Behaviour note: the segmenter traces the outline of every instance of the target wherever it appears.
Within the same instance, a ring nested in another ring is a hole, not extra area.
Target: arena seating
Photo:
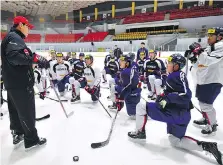
[[[181,33],[186,33],[187,32],[186,29],[176,29],[174,30],[165,30],[153,31],[149,31],[148,34],[151,35],[165,34]]]
[[[93,33],[90,33],[85,36],[84,37],[81,41],[82,42],[96,42],[103,41],[108,34],[108,32],[97,32]]]
[[[132,32],[128,33],[123,33],[116,35],[113,39],[113,41],[118,41],[133,40],[145,40],[147,36],[147,32]]]
[[[146,22],[161,21],[165,20],[164,19],[165,13],[163,12],[159,12],[155,13],[152,12],[148,13],[137,14],[133,16],[128,16],[124,19],[123,24],[139,23]]]
[[[45,42],[48,43],[68,43],[75,42],[81,38],[84,34],[82,33],[78,34],[46,34],[45,37]]]
[[[26,37],[25,42],[32,43],[40,43],[41,39],[41,35],[39,34],[29,34],[27,38]]]
[[[223,15],[223,11],[222,13],[221,8],[215,8],[207,6],[197,6],[199,7],[194,7],[190,9],[186,9],[178,10],[180,9],[172,10],[170,12],[170,20],[179,19],[189,18],[202,17],[212,16],[219,15]]]

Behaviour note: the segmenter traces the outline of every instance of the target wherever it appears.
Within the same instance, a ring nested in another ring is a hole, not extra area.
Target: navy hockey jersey
[[[145,61],[144,66],[144,70],[146,74],[146,76],[153,75],[160,76],[164,73],[166,73],[166,68],[163,61],[159,59],[151,60],[149,59]]]
[[[86,66],[85,62],[79,59],[75,59],[75,61],[73,63],[73,67],[72,71],[75,78],[75,79],[79,79],[81,76],[82,78],[82,76],[84,72],[84,70]]]
[[[165,97],[166,97],[170,107],[168,107],[172,109],[176,109],[180,110],[179,108],[185,109],[189,109],[189,105],[191,100],[192,94],[191,90],[189,88],[188,81],[184,72],[180,71],[176,71],[178,72],[173,72],[169,74],[166,80],[166,84],[164,90]]]

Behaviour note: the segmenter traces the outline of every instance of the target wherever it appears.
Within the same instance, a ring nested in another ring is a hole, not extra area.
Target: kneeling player
[[[77,80],[83,76],[84,70],[86,67],[86,65],[84,59],[85,55],[84,53],[80,53],[79,55],[79,59],[77,59],[73,62],[72,66],[73,64],[73,67],[72,72],[75,79],[76,80]]]
[[[56,82],[58,89],[59,92],[61,97],[65,95],[65,88],[67,88],[67,92],[68,90],[69,92],[70,84],[74,83],[74,78],[69,75],[71,72],[71,68],[69,62],[63,60],[63,55],[62,53],[58,53],[56,54],[56,58],[57,62],[53,65],[53,71],[56,76],[56,80],[57,80]]]
[[[167,133],[171,135],[169,135],[169,140],[172,146],[182,148],[188,150],[207,151],[211,153],[216,159],[219,164],[222,164],[221,154],[218,150],[216,143],[209,142],[199,141],[191,137],[185,136],[186,130],[191,118],[190,109],[194,108],[191,102],[192,93],[189,88],[187,79],[185,74],[180,70],[186,65],[186,59],[180,54],[172,54],[168,59],[168,70],[169,74],[166,81],[166,88],[163,95],[160,95],[157,99],[155,103],[146,102],[144,101],[140,102],[137,106],[136,113],[136,131],[130,132],[128,134],[129,138],[136,139],[146,140],[146,133],[145,128],[147,120],[147,115],[151,117],[154,120],[167,123]]]
[[[100,86],[101,76],[100,69],[93,64],[93,62],[94,60],[92,55],[86,55],[85,58],[86,67],[84,70],[84,77],[82,77],[77,80],[75,80],[73,85],[72,86],[73,93],[73,97],[71,100],[72,103],[76,103],[80,102],[80,88],[85,88],[86,91],[91,95],[92,101],[97,102],[100,94]]]
[[[39,93],[40,98],[44,100],[44,99],[46,95],[46,88],[45,83],[46,79],[42,77],[40,69],[38,68],[38,64],[33,64],[34,71],[35,83]]]
[[[140,81],[144,83],[145,85],[144,81],[145,83],[144,78],[145,80],[144,75],[144,64],[146,60],[145,57],[145,53],[143,52],[142,51],[139,55],[140,58],[137,62],[138,70],[140,78]]]
[[[134,118],[134,117],[136,113],[136,105],[139,103],[140,99],[141,88],[138,88],[139,78],[139,76],[135,66],[131,67],[132,65],[132,60],[130,56],[128,55],[122,55],[119,59],[120,67],[121,69],[120,74],[120,78],[117,83],[117,78],[116,80],[116,84],[111,86],[111,99],[113,103],[113,105],[108,107],[110,108],[108,109],[116,109],[119,111],[123,108],[124,104],[124,100],[126,104],[127,113],[128,115]]]
[[[119,66],[118,62],[115,57],[113,53],[112,53],[108,62],[104,68],[103,72],[102,70],[102,75],[104,76],[102,76],[104,80],[104,82],[107,82],[107,79],[106,74],[112,75],[110,76],[113,78],[115,77],[118,70],[119,70]]]
[[[156,96],[160,95],[161,89],[161,87],[163,83],[162,79],[163,77],[166,73],[166,68],[162,60],[156,58],[157,52],[153,50],[151,50],[149,51],[150,55],[150,59],[145,61],[144,65],[145,75],[145,79],[147,82],[149,93],[150,91],[148,98],[150,98],[153,100],[157,99],[156,98]]]

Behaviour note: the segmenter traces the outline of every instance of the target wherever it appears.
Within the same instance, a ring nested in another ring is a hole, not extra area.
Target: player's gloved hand
[[[90,94],[91,94],[91,89],[89,85],[86,85],[84,89]]]
[[[196,63],[197,61],[197,55],[195,55],[195,54],[190,51],[192,50],[186,50],[184,55],[187,59],[188,56],[188,58],[191,62],[192,63]]]
[[[161,72],[158,70],[154,70],[153,73],[154,75],[161,76]]]
[[[189,46],[190,51],[196,56],[198,56],[204,51],[200,44],[195,42],[193,43]]]
[[[44,100],[46,95],[46,91],[42,92],[40,92],[39,97],[40,95],[40,99]]]
[[[143,82],[144,80],[144,76],[142,75],[140,75],[140,81]]]
[[[99,88],[96,86],[92,86],[94,87],[90,89],[92,90],[90,91],[92,95],[94,95],[98,92]]]
[[[39,55],[34,52],[33,55],[33,62],[36,63],[40,64],[42,66],[47,69],[48,68],[50,68],[49,63],[46,58],[42,57],[44,56]]]
[[[120,98],[117,94],[116,96],[116,102],[117,110],[120,111],[124,106],[124,99]]]
[[[166,96],[164,94],[160,94],[162,95],[157,96],[156,100],[157,104],[158,102],[159,104],[161,108],[161,109],[165,109],[166,105],[167,107],[168,102]]]

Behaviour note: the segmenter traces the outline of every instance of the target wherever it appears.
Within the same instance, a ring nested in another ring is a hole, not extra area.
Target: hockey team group
[[[223,82],[223,77],[221,73],[223,73],[223,28],[212,28],[208,30],[208,47],[203,49],[199,43],[192,43],[184,55],[178,53],[170,55],[165,62],[157,57],[157,50],[147,50],[144,43],[141,44],[142,47],[138,50],[136,57],[134,53],[124,54],[115,54],[114,50],[110,50],[104,61],[104,68],[102,71],[96,66],[94,57],[90,54],[79,53],[78,59],[75,52],[69,52],[66,57],[61,52],[50,51],[51,60],[48,61],[39,55],[35,54],[33,60],[36,64],[33,64],[35,83],[38,89],[40,98],[45,99],[47,92],[47,77],[49,76],[52,83],[57,89],[63,102],[65,94],[70,94],[71,98],[70,102],[76,104],[81,102],[81,88],[85,89],[91,96],[92,102],[96,102],[101,98],[100,85],[102,79],[104,84],[108,82],[110,93],[107,99],[113,102],[107,108],[118,113],[125,105],[127,113],[131,119],[136,121],[135,129],[126,135],[131,139],[141,141],[146,140],[146,125],[148,115],[151,119],[162,122],[167,123],[167,132],[170,143],[172,146],[191,151],[206,151],[212,154],[220,165],[222,165],[222,154],[218,149],[217,143],[198,140],[192,137],[186,136],[186,131],[191,118],[191,111],[194,107],[191,100],[192,94],[188,82],[186,73],[181,70],[184,68],[188,69],[188,60],[190,60],[193,66],[189,69],[196,70],[196,80],[197,78],[196,94],[202,114],[202,118],[193,122],[197,127],[201,128],[201,134],[206,135],[214,135],[217,131],[217,124],[216,113],[213,104],[218,95],[220,94]],[[148,89],[148,99],[142,99],[141,92]],[[145,84],[147,89],[143,89]],[[106,79],[109,74],[110,78]],[[145,101],[147,100],[155,100],[153,101]],[[19,142],[21,138],[16,140]]]

